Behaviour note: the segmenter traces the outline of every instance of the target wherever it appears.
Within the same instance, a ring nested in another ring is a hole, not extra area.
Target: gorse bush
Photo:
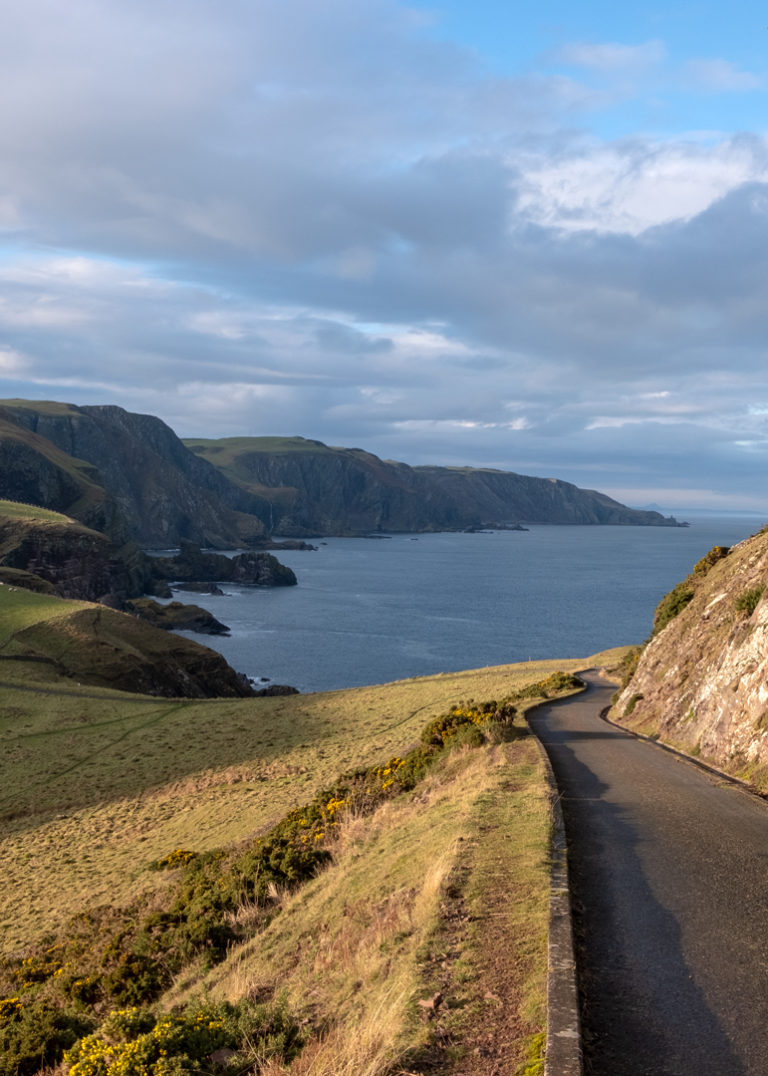
[[[720,546],[715,546],[696,563],[692,573],[679,583],[667,594],[662,599],[655,611],[651,639],[655,636],[689,604],[695,595],[697,587],[715,565],[730,554],[730,547]]]
[[[32,1076],[41,1069],[58,1063],[64,1050],[71,1047],[82,1037],[92,1031],[94,1020],[61,1004],[57,1005],[45,1000],[31,999],[23,1004],[18,1004],[21,999],[4,999],[5,1003],[3,1021],[0,1025],[0,1076]],[[11,1007],[6,1004],[10,1001],[18,1003]]]
[[[716,563],[725,558],[730,552],[730,547],[720,546],[714,546],[711,550],[694,565],[694,574],[700,576],[706,575]]]
[[[194,1006],[182,1015],[156,1015],[151,1010],[134,1008],[115,1011],[91,1034],[81,1039],[65,1053],[64,1060],[69,1066],[69,1076],[175,1076],[209,1070],[211,1054],[223,1049],[233,1052],[228,1063],[217,1066],[218,1070],[241,1073],[276,1057],[288,1063],[299,1052],[302,1042],[300,1027],[283,1002],[267,1005],[255,1005],[246,1001],[235,1006],[225,1003]]]
[[[240,1050],[245,1037],[257,1045],[260,1057],[287,1057],[301,1047],[294,1019],[283,1009],[206,1007],[181,1015],[158,1017],[149,1007],[184,967],[201,958],[210,966],[224,959],[230,946],[279,913],[270,893],[295,889],[331,863],[334,841],[346,814],[364,818],[384,802],[412,790],[445,751],[512,735],[517,701],[549,697],[584,685],[577,677],[559,672],[501,702],[461,702],[426,726],[416,748],[372,767],[348,772],[301,807],[292,810],[267,833],[244,846],[201,853],[179,848],[149,865],[148,869],[176,871],[163,907],[148,909],[149,898],[123,909],[106,906],[80,913],[60,936],[21,960],[6,960],[0,967],[0,987],[9,994],[0,1001],[0,1076],[30,1076],[44,1066],[59,1064],[65,1051],[71,1076],[166,1076],[201,1071],[197,1063],[221,1047]],[[258,909],[256,919],[241,927],[237,912],[245,904]]]

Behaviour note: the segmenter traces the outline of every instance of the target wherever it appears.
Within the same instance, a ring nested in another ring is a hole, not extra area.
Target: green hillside
[[[61,1046],[96,1028],[93,1051],[113,1050],[99,1030],[114,1009],[137,1003],[150,1032],[130,1031],[131,1049],[149,1051],[173,1026],[186,1043],[200,1013],[241,1051],[268,1027],[284,1029],[261,1060],[248,1054],[248,1072],[385,1076],[420,1058],[448,1072],[447,1040],[471,1055],[477,1041],[501,1020],[507,1030],[511,1071],[536,1054],[543,1024],[549,817],[541,760],[520,716],[537,692],[525,688],[555,671],[593,663],[572,661],[492,668],[326,694],[243,700],[158,699],[36,674],[35,663],[0,660],[2,688],[0,778],[0,933],[0,1051],[2,1076],[37,1072],[39,1065],[19,1059],[34,1035],[44,1036],[53,1063]],[[230,889],[273,826],[301,817],[313,810],[325,868],[302,885],[287,879],[254,898]],[[89,607],[0,587],[4,628],[0,656],[27,632],[63,628]],[[436,728],[465,727],[460,751],[439,748],[423,774],[415,760],[413,787],[397,778],[404,759],[418,760],[425,749],[425,728],[439,718]],[[213,883],[223,912],[209,921],[226,927],[226,951],[188,932],[212,929],[202,904],[191,920],[166,917]],[[376,793],[369,806],[346,812],[338,778],[346,773]],[[504,946],[512,955],[503,1010],[486,998],[499,970],[493,956]],[[517,698],[512,724],[493,725],[500,701],[484,707],[465,701],[444,724],[459,700],[498,700]],[[439,994],[452,999],[436,1021],[425,1021],[419,1002]],[[73,1076],[91,1072],[77,1048],[69,1060]],[[139,1068],[106,1067],[98,1072],[139,1076]],[[179,968],[164,986],[163,960]],[[169,857],[170,870],[150,869]]]

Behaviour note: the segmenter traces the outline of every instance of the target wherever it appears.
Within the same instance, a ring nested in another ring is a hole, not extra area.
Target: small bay
[[[268,589],[223,584],[224,597],[200,596],[199,601],[231,628],[231,637],[190,636],[220,651],[232,666],[252,677],[295,686],[304,692],[337,689],[461,669],[547,658],[584,657],[608,647],[642,642],[649,634],[657,601],[714,545],[732,545],[760,528],[762,519],[702,516],[689,528],[533,525],[525,532],[401,534],[381,539],[316,539],[317,551],[280,551],[277,557],[296,571],[297,587]]]

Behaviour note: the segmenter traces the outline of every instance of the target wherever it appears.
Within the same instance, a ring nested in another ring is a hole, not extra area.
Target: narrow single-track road
[[[588,1076],[768,1076],[768,805],[646,741],[639,740],[599,719],[614,690],[592,675],[586,694],[544,707],[531,716],[531,725],[549,753],[562,797],[568,843],[582,1007],[585,1066]]]

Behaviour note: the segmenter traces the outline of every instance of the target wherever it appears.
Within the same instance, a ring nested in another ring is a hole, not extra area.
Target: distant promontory
[[[417,466],[382,460],[360,448],[338,448],[300,437],[256,437],[182,440],[157,417],[131,413],[115,406],[77,406],[67,403],[0,400],[0,497],[61,512],[106,535],[118,546],[130,541],[146,548],[179,547],[183,540],[208,548],[273,549],[273,534],[289,537],[369,535],[384,532],[424,532],[478,528],[491,521],[503,525],[538,523],[678,526],[677,521],[654,511],[635,511],[603,494],[552,478],[533,477],[494,469]]]

